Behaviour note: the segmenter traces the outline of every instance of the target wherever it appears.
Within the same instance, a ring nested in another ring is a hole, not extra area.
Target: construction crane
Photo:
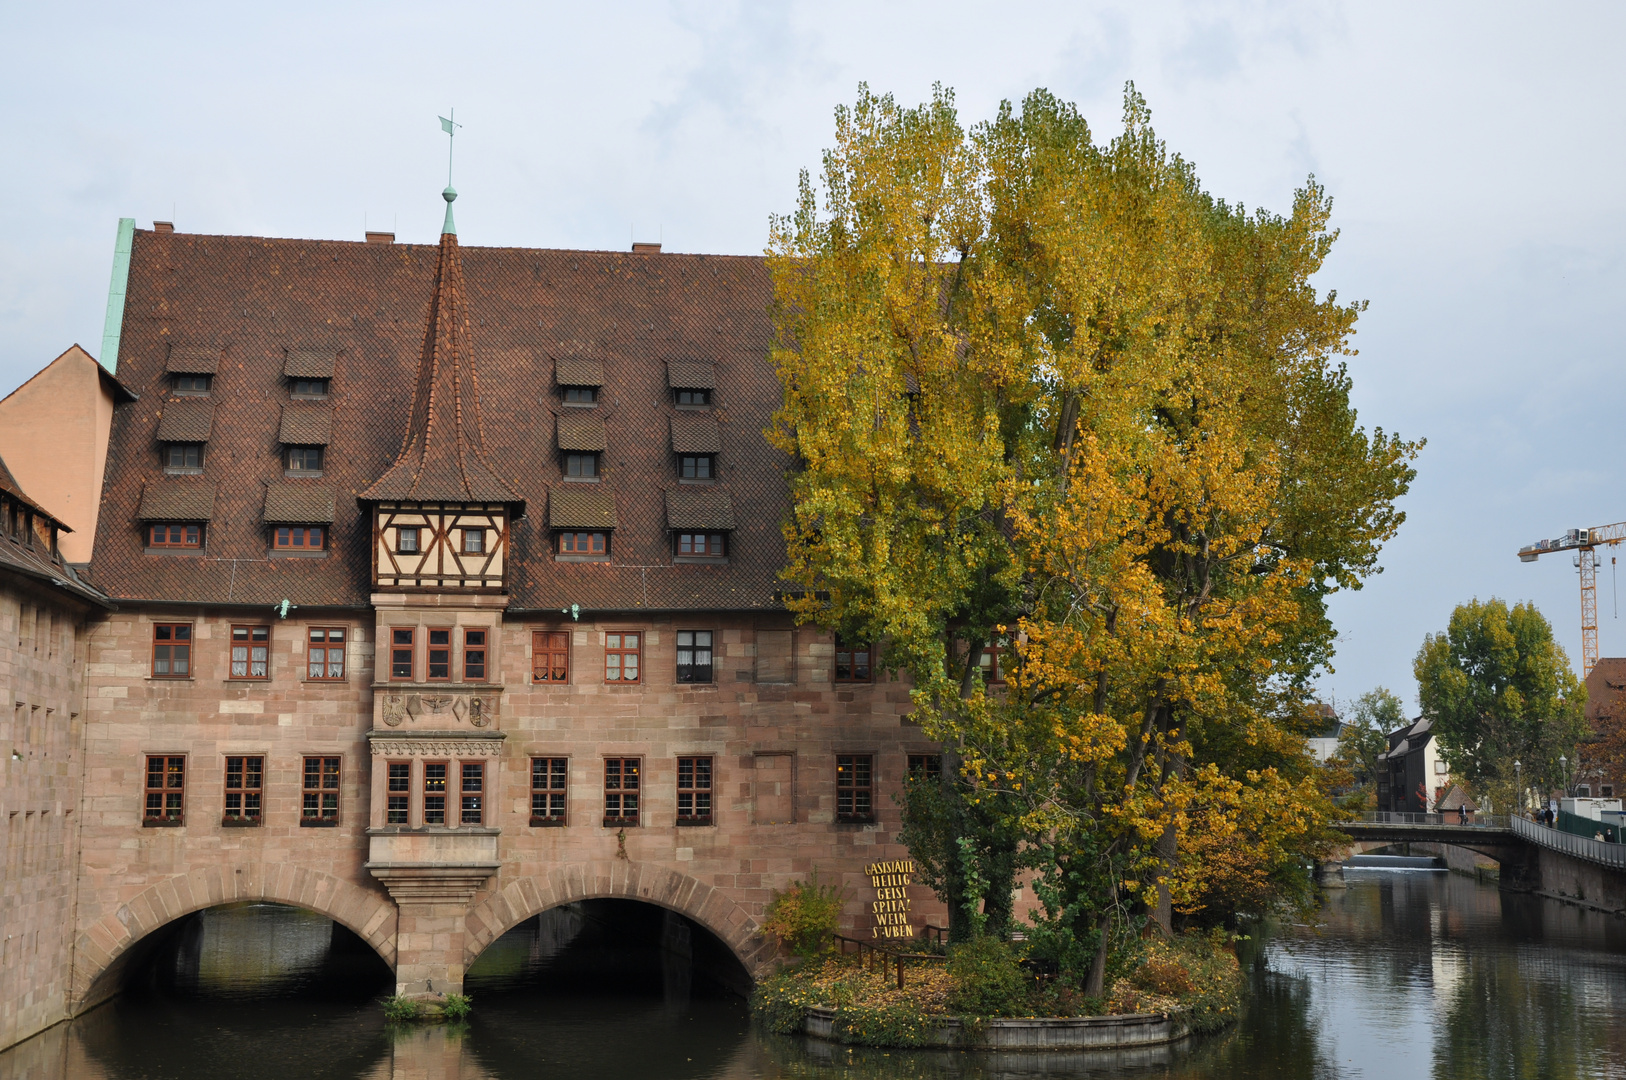
[[[1560,538],[1539,541],[1521,548],[1518,555],[1521,562],[1535,562],[1539,556],[1560,551],[1575,551],[1580,578],[1582,629],[1582,676],[1584,681],[1599,659],[1596,594],[1596,548],[1600,546],[1614,546],[1626,541],[1626,522],[1587,529],[1571,529]]]

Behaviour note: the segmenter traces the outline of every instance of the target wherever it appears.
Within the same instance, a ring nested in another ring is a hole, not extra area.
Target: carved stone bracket
[[[503,733],[491,732],[474,735],[451,731],[376,733],[369,734],[372,755],[377,756],[400,757],[422,756],[435,757],[497,757],[501,755],[505,737]]]

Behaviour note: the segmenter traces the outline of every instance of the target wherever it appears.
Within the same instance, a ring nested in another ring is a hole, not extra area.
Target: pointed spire
[[[398,458],[382,477],[358,497],[369,500],[519,503],[523,501],[499,476],[486,458],[478,395],[478,378],[471,342],[470,325],[460,252],[450,211],[456,193],[449,186],[444,194],[449,208],[440,242],[439,259],[408,426]]]
[[[457,197],[457,192],[449,185],[441,194],[447,204],[447,208],[442,230],[442,235],[456,235],[456,229],[453,214],[452,204]]]

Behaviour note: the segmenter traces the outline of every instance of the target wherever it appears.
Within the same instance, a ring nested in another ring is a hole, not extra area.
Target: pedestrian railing
[[[944,964],[947,957],[937,954],[909,953],[900,952],[880,946],[869,940],[849,938],[839,934],[834,934],[840,953],[844,956],[849,954],[849,945],[855,947],[859,964],[869,970],[886,975],[889,968],[895,964],[898,989],[903,989],[905,985],[905,963]]]
[[[1381,811],[1364,812],[1353,819],[1351,823],[1368,824],[1403,825],[1507,829],[1509,821],[1508,815],[1470,814],[1465,822],[1456,813],[1424,813]]]
[[[1512,822],[1513,832],[1533,843],[1580,859],[1615,868],[1626,868],[1626,844],[1612,844],[1592,838],[1573,834],[1520,817],[1513,817]]]

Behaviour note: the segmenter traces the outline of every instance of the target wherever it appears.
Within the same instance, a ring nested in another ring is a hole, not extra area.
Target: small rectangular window
[[[329,380],[313,378],[295,378],[293,382],[292,394],[299,397],[327,397],[329,390]]]
[[[563,683],[567,681],[568,672],[569,632],[533,631],[533,682]]]
[[[257,823],[261,820],[263,783],[263,756],[227,756],[226,761],[223,821],[230,823]]]
[[[908,771],[911,779],[935,782],[941,778],[942,760],[941,755],[911,754],[908,757]]]
[[[319,473],[323,470],[324,448],[319,446],[297,446],[289,448],[287,469],[291,472]]]
[[[531,758],[531,826],[564,825],[566,818],[568,771],[568,759],[560,757]]]
[[[639,681],[640,635],[636,633],[613,632],[606,634],[605,669],[605,682],[610,683],[635,683]]]
[[[680,476],[685,479],[709,479],[713,477],[713,458],[709,455],[682,455]]]
[[[476,528],[466,528],[462,530],[463,544],[463,553],[468,554],[483,554],[485,550],[485,530]]]
[[[425,825],[445,825],[446,809],[447,774],[448,764],[444,762],[427,762],[424,766],[423,821]]]
[[[165,469],[201,469],[203,464],[203,443],[170,443],[165,446]]]
[[[871,681],[871,653],[869,645],[849,644],[838,640],[836,644],[834,676],[834,682],[866,683]]]
[[[179,824],[184,820],[185,770],[186,758],[181,755],[167,756],[153,755],[146,758],[145,805],[144,816],[145,821]]]
[[[841,822],[874,822],[873,796],[873,757],[869,755],[837,755],[837,820]]]
[[[174,391],[177,395],[190,396],[206,396],[210,393],[211,381],[211,375],[176,375],[174,381]]]
[[[713,631],[678,631],[677,636],[677,654],[676,681],[680,683],[709,683],[713,681]]]
[[[390,632],[390,678],[395,681],[412,681],[415,676],[415,628],[403,627],[391,627]]]
[[[995,645],[986,647],[982,651],[979,664],[982,677],[985,685],[995,685],[1005,682],[999,652],[999,647]]]
[[[340,786],[340,758],[336,756],[310,756],[304,757],[301,824],[315,824],[332,825],[338,822]]]
[[[1585,798],[1591,797],[1590,785],[1576,785],[1575,792],[1576,797]]]
[[[388,767],[386,823],[392,825],[407,825],[409,821],[410,779],[411,762],[389,762]]]
[[[561,532],[559,536],[559,553],[569,555],[603,555],[607,553],[607,534],[603,532]]]
[[[1601,785],[1600,790],[1600,797],[1606,798],[1610,798],[1614,797],[1614,787],[1611,785]]]
[[[723,533],[678,533],[677,555],[688,557],[721,557],[725,554]]]
[[[264,679],[268,677],[269,626],[232,626],[231,631],[231,677],[235,679]]]
[[[484,787],[484,762],[461,762],[460,816],[459,820],[461,825],[477,825],[482,824]]]
[[[611,827],[623,826],[637,826],[639,822],[639,798],[641,758],[605,758],[605,802],[604,825]]]
[[[156,678],[191,678],[190,655],[192,636],[192,624],[154,624],[152,676]]]
[[[563,401],[581,404],[588,404],[596,402],[598,391],[597,387],[565,387]]]
[[[594,478],[599,476],[599,455],[595,453],[573,453],[566,456],[566,475],[570,477],[585,478]]]
[[[273,539],[274,550],[311,551],[323,550],[325,545],[325,528],[316,526],[305,527],[295,526],[282,526],[275,529]]]
[[[339,627],[310,627],[307,666],[309,679],[325,681],[331,680],[338,681],[345,679],[345,655],[346,629]]]
[[[464,650],[464,667],[463,680],[469,682],[483,682],[486,678],[486,655],[487,631],[483,629],[466,629],[465,633]]]
[[[712,823],[712,780],[713,758],[707,757],[678,757],[677,762],[677,825],[708,825]]]
[[[417,554],[419,550],[419,527],[397,527],[397,545],[396,550],[398,554]]]
[[[706,406],[711,404],[711,390],[676,390],[676,400],[678,405],[691,406]]]
[[[451,676],[451,630],[444,628],[431,628],[428,632],[428,672],[427,677],[429,681],[442,681],[449,680]]]
[[[202,526],[195,524],[156,524],[149,527],[149,546],[156,548],[197,548],[201,546]]]

